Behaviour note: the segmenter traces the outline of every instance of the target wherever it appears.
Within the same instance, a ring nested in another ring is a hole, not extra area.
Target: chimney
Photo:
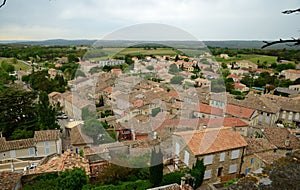
[[[185,185],[186,178],[185,177],[181,177],[181,183],[180,188],[182,189]]]
[[[290,140],[289,135],[288,135],[285,140],[285,146],[288,146],[286,147],[290,146]]]

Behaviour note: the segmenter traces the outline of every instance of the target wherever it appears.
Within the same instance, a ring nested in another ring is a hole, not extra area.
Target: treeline
[[[285,60],[294,61],[299,64],[300,60],[300,50],[296,50],[278,49],[237,49],[221,48],[217,48],[211,47],[209,48],[213,55],[226,54],[227,54],[231,57],[236,56],[238,56],[238,54],[255,54],[273,56],[277,56],[278,58],[277,62],[278,61],[281,60]]]
[[[74,57],[81,57],[85,54],[86,50],[80,49],[75,48],[77,47],[57,46],[51,46],[47,47],[43,46],[32,46],[10,45],[0,45],[0,57],[15,58],[27,61],[34,60],[37,62],[49,60],[53,60],[58,57],[61,57],[71,55]]]

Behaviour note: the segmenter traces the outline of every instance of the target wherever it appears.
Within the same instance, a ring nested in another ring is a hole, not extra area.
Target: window
[[[35,151],[35,149],[33,148],[29,148],[29,154],[30,156],[34,155]]]
[[[231,154],[231,159],[235,159],[239,157],[239,154],[240,150],[233,150]]]
[[[255,162],[254,158],[251,158],[251,164],[254,164],[254,160]]]
[[[44,144],[44,146],[48,147],[50,143],[48,142],[50,141],[45,141]]]
[[[50,148],[46,148],[45,151],[47,155],[50,154]]]
[[[225,152],[224,152],[220,154],[220,162],[223,162],[225,159]]]
[[[178,155],[179,155],[180,150],[180,146],[178,142],[176,142],[175,147],[175,154]]]
[[[286,111],[283,111],[282,115],[282,119],[285,119],[286,117]]]
[[[189,163],[189,154],[186,150],[185,153],[184,158],[184,162],[188,167]]]
[[[290,112],[288,116],[288,120],[292,120],[293,114],[293,112]]]
[[[265,119],[265,123],[269,124],[270,119],[268,118],[270,117],[266,117]]]
[[[207,179],[211,178],[211,170],[206,170],[204,174],[204,179]]]
[[[15,158],[16,157],[16,153],[15,150],[11,150],[10,152],[10,156],[11,158]]]
[[[299,120],[299,116],[300,114],[298,113],[296,113],[295,116],[295,120]]]
[[[230,165],[229,169],[229,173],[235,173],[237,170],[237,164],[233,164],[231,165]]]
[[[259,117],[259,122],[262,122],[263,118],[263,116],[261,114]]]
[[[245,175],[247,175],[250,171],[252,169],[248,168],[245,170]]]
[[[204,161],[204,165],[212,164],[213,160],[213,155],[207,155],[206,157],[205,155]]]

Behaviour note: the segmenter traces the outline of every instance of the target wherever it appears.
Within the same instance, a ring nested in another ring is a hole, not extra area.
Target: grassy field
[[[18,61],[18,62],[17,64],[13,64],[12,61],[14,59],[10,58],[6,58],[0,57],[0,63],[2,63],[2,61],[6,61],[14,66],[16,71],[21,70],[19,69],[24,70],[25,70],[25,71],[29,69],[30,67],[26,65],[25,64]]]
[[[260,64],[261,63],[266,62],[268,64],[275,63],[277,59],[277,57],[275,56],[258,55],[256,54],[240,54],[240,55],[233,57],[228,58],[230,59],[224,59],[219,57],[221,56],[215,56],[216,61],[225,62],[225,63],[230,62],[232,62],[240,60],[246,60],[250,61],[254,63],[257,63],[259,59]]]

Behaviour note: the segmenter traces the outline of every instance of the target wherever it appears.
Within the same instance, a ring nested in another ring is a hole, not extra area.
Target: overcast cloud
[[[287,38],[299,36],[299,14],[285,15],[281,14],[282,10],[299,8],[300,4],[300,0],[162,0],[56,0],[7,0],[6,5],[0,9],[0,40],[21,40],[25,39],[30,40],[55,39],[61,38],[68,39],[99,39],[112,32],[131,25],[145,23],[158,23],[171,25],[186,31],[201,40],[231,40],[235,39],[252,40]]]

